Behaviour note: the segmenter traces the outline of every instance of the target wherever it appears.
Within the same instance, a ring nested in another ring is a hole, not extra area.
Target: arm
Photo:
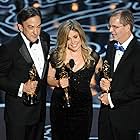
[[[129,52],[132,54],[127,58],[127,61],[122,61],[121,65],[120,65],[118,70],[113,74],[113,79],[111,84],[110,95],[112,102],[113,103],[115,107],[117,107],[123,104],[135,101],[140,98],[140,71],[140,64],[138,60],[140,59],[140,53],[139,44],[135,43],[137,44],[134,43],[133,50],[133,52]],[[111,49],[111,50],[108,50],[107,60],[112,61],[111,55],[109,55],[113,53],[112,52],[111,45],[110,47],[109,45],[108,49]]]
[[[98,87],[96,79],[98,78],[98,73],[100,73],[100,71],[102,68],[102,62],[103,64],[102,58],[100,58],[95,68],[95,72],[92,77],[90,83],[90,88],[93,96],[97,94],[97,90],[96,92],[97,89],[96,88]]]
[[[99,98],[103,104],[108,105],[110,104],[110,107],[113,108],[114,106],[112,102],[111,97],[109,91],[112,79],[108,79],[102,78],[100,81],[100,85],[102,92],[102,93],[99,97]]]
[[[0,48],[0,89],[4,90],[5,91],[14,96],[18,96],[14,94],[17,93],[18,93],[19,88],[21,83],[18,79],[17,81],[14,77],[13,79],[11,78],[13,74],[11,73],[13,72],[12,59],[10,56],[10,52],[9,47],[8,47],[4,45],[3,44]]]
[[[100,58],[95,68],[95,74],[97,74],[101,71],[103,63],[103,61],[101,57]]]
[[[58,79],[57,81],[55,77],[56,70],[54,67],[53,69],[51,65],[49,62],[49,67],[48,72],[47,81],[50,87],[60,87],[60,83]]]
[[[10,48],[8,43],[8,45],[2,45],[0,48],[0,89],[4,90],[8,94],[12,95],[13,96],[17,96],[22,97],[22,93],[27,91],[34,92],[35,88],[37,84],[37,83],[33,81],[34,84],[30,85],[28,83],[28,88],[26,87],[27,83],[25,86],[24,82],[25,82],[28,80],[23,78],[24,71],[24,69],[22,69],[23,71],[20,71],[19,73],[18,69],[19,67],[21,68],[21,62],[20,64],[16,58],[15,54],[15,50],[12,49],[14,48]]]
[[[68,78],[62,78],[58,80],[55,78],[56,69],[52,67],[50,63],[49,62],[49,67],[48,72],[47,81],[51,88],[52,87],[59,87],[64,88],[69,86],[69,83]]]

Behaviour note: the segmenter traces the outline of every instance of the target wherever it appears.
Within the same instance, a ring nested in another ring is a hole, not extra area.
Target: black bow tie
[[[123,52],[125,51],[124,48],[116,43],[115,42],[114,47],[116,50],[119,50]]]
[[[38,38],[35,42],[30,42],[30,48],[31,48],[33,44],[38,44],[39,40]]]

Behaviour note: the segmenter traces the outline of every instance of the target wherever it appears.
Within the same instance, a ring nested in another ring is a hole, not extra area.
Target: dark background
[[[41,9],[42,17],[42,28],[50,34],[51,38],[51,48],[54,48],[56,44],[56,39],[58,26],[64,21],[68,19],[76,19],[81,24],[84,29],[86,33],[89,46],[95,49],[99,53],[101,57],[105,57],[106,45],[111,38],[107,28],[108,18],[114,9],[129,9],[133,12],[135,19],[134,35],[140,40],[140,4],[138,0],[38,0],[39,6],[40,11]],[[18,32],[16,26],[16,15],[19,10],[24,7],[31,6],[36,1],[32,0],[0,0],[0,45],[11,37],[15,36]],[[97,95],[93,97],[93,109],[94,113],[93,118],[93,122],[90,140],[97,140],[98,138],[97,132],[98,122],[98,114],[100,106],[100,103],[97,98],[99,93],[97,91]],[[3,116],[4,106],[4,91],[0,91],[0,140],[5,140],[5,129]],[[51,95],[51,91],[48,87],[47,103],[46,101],[47,110],[46,125],[45,127],[44,140],[51,140],[49,114],[50,99]]]

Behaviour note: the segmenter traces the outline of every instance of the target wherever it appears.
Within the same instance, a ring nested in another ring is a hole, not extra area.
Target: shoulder
[[[138,38],[134,37],[131,42],[131,43],[139,49],[140,47],[140,40],[139,42]]]
[[[111,41],[110,40],[107,44],[107,50],[109,50],[113,48],[114,48],[114,44],[118,42],[114,40]]]
[[[15,36],[11,37],[7,40],[3,42],[2,43],[2,44],[7,45],[11,44],[12,43],[13,44],[18,42],[16,41],[20,41],[23,40],[20,34],[21,33],[16,34]]]
[[[22,45],[23,40],[21,40],[23,39],[18,36],[20,35],[15,35],[17,36],[12,37],[6,41],[2,42],[1,46],[0,47],[0,57],[6,58],[4,57],[8,58],[9,57],[15,57],[15,55],[16,57],[15,52],[19,52],[20,43]]]
[[[16,36],[10,38],[6,41],[2,42],[2,44],[0,48],[4,49],[2,48],[6,49],[11,50],[11,51],[15,49],[18,49],[18,46],[21,46],[23,44],[23,40],[21,36],[19,35],[21,34],[17,34]]]
[[[137,38],[134,38],[131,42],[130,46],[131,46],[134,53],[134,54],[138,54],[139,57],[140,55],[139,56],[140,52],[140,43]]]
[[[50,36],[47,32],[43,31],[41,31],[40,36],[43,40],[51,41],[50,40]]]
[[[50,47],[50,36],[47,32],[43,31],[41,31],[40,36],[40,38],[42,46],[43,47],[46,49],[47,55],[49,53]]]
[[[98,62],[100,57],[99,53],[98,53],[93,49],[92,48],[91,55],[94,59],[96,62],[97,63]]]
[[[97,52],[93,49],[92,48],[91,56],[93,57],[95,64],[95,73],[98,73],[102,67],[102,65],[103,61],[98,52]]]
[[[115,44],[116,43],[118,42],[114,40],[110,40],[112,41],[109,41],[107,45],[111,45],[111,46]]]
[[[55,68],[57,61],[58,53],[56,52],[59,52],[55,49],[57,48],[53,48],[51,49],[49,55],[50,53],[50,62],[53,68],[54,66]]]

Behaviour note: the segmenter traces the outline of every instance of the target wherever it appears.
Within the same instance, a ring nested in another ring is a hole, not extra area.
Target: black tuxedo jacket
[[[140,61],[140,45],[136,39],[135,36],[128,46],[121,59],[115,71],[116,72],[113,72],[114,66],[115,50],[114,45],[115,41],[110,42],[107,49],[107,53],[105,59],[109,62],[110,66],[110,76],[112,77],[111,90],[109,91],[111,96],[112,101],[115,107],[111,109],[110,106],[101,105],[100,115],[101,123],[108,116],[111,121],[112,125],[118,128],[131,129],[139,129],[140,127]]]
[[[19,97],[18,96],[18,91],[21,83],[25,83],[28,80],[29,76],[29,71],[33,63],[33,61],[23,40],[20,34],[17,35],[13,38],[7,42],[3,44],[0,48],[0,89],[4,90],[6,91],[5,102],[5,118],[6,122],[10,123],[23,124],[33,124],[37,122],[42,119],[43,119],[44,121],[46,112],[45,114],[46,108],[45,110],[46,104],[46,86],[47,86],[45,78],[47,77],[48,61],[48,56],[50,45],[50,37],[47,33],[43,32],[41,32],[40,38],[43,51],[44,55],[45,63],[43,72],[42,77],[39,81],[39,90],[37,94],[38,94],[40,98],[38,99],[40,100],[39,104],[32,106],[27,106],[23,104],[23,98]]]

